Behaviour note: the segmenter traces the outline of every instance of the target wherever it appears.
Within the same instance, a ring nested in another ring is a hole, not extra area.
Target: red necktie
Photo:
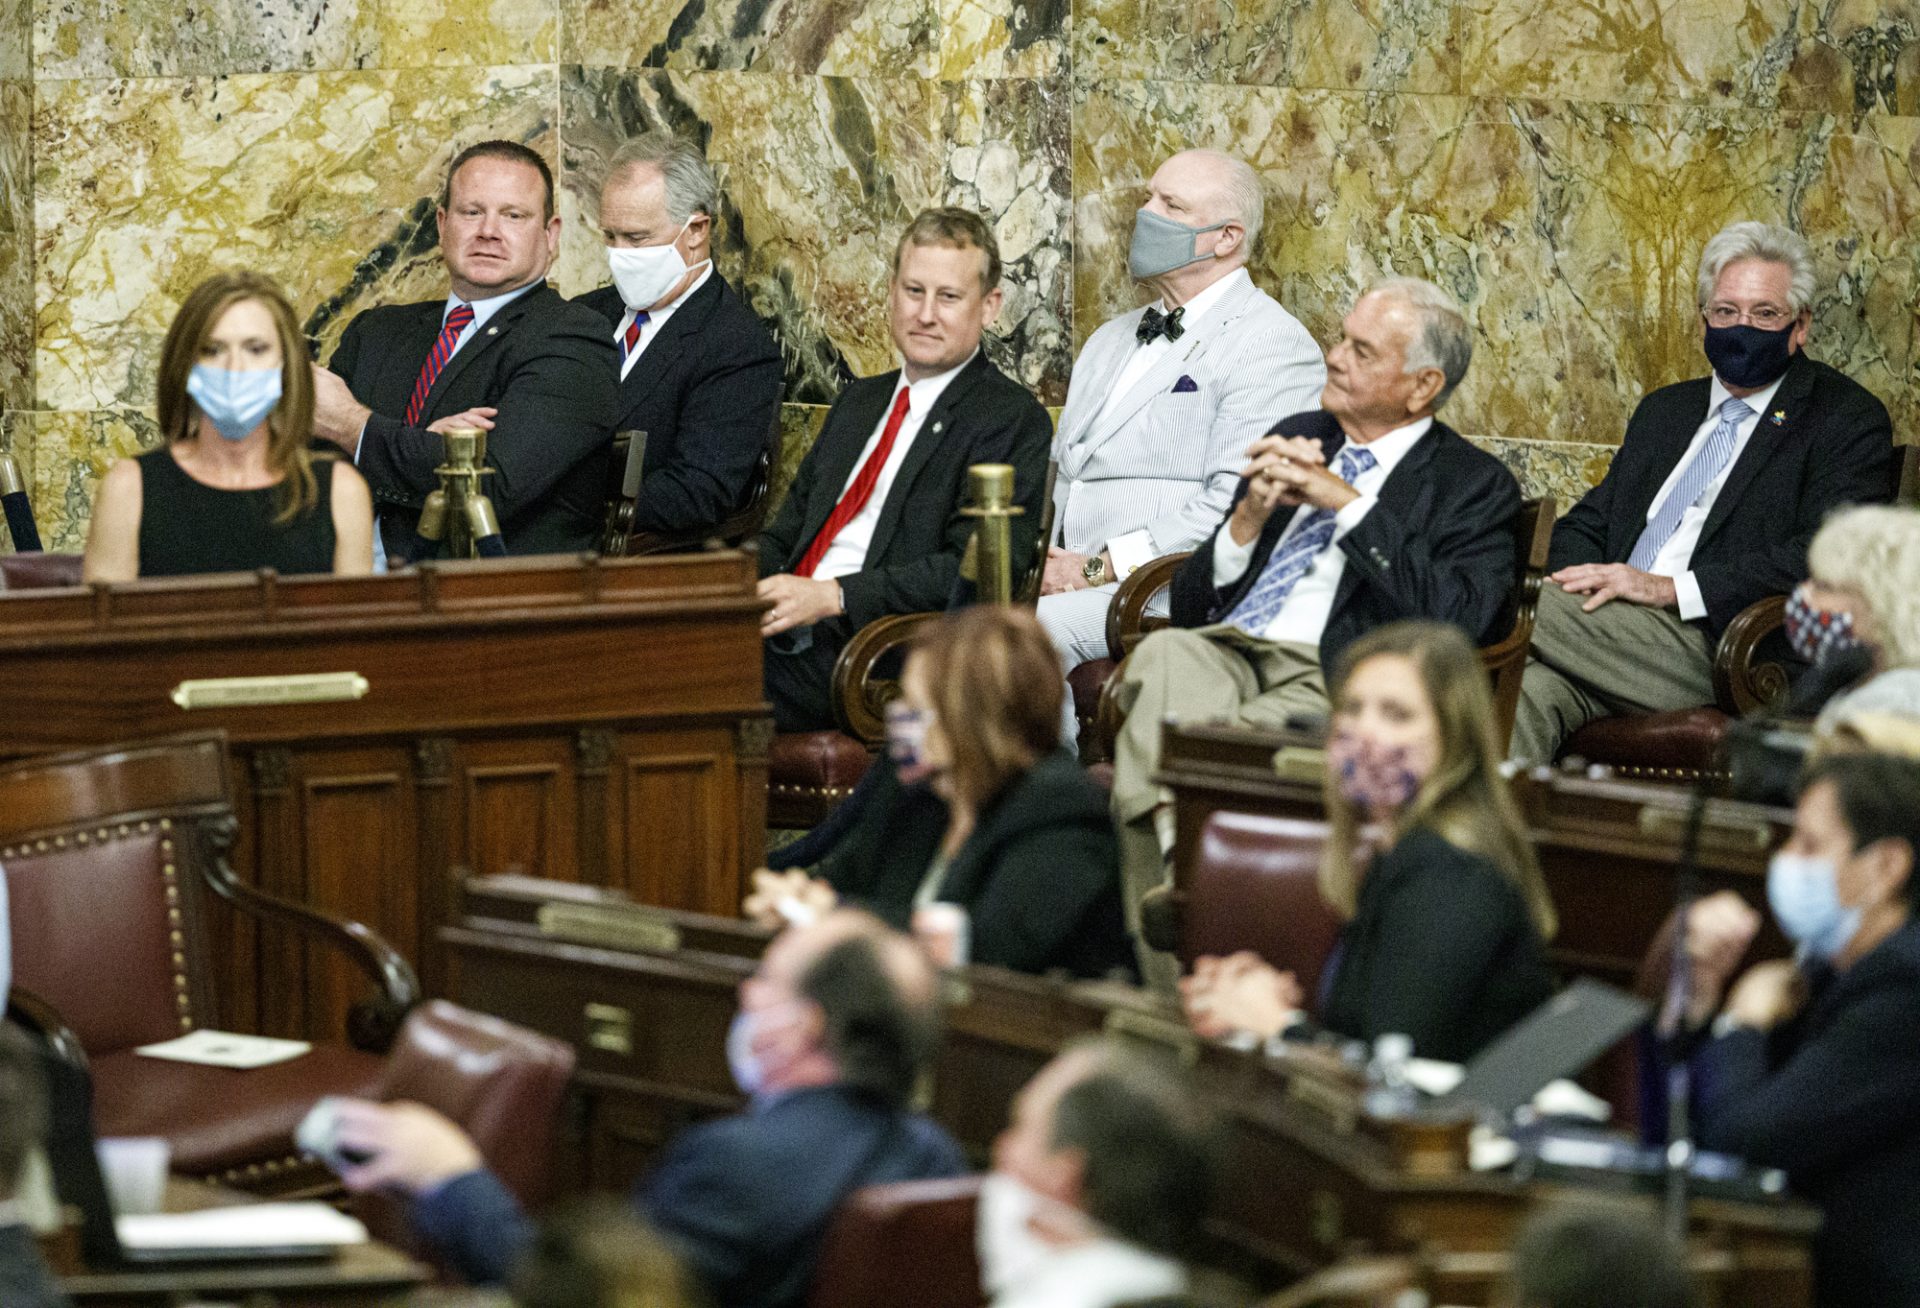
[[[637,311],[632,322],[626,330],[621,339],[621,357],[623,365],[628,357],[630,357],[640,340],[643,326],[651,320],[648,311]]]
[[[469,304],[457,303],[448,313],[440,333],[419,374],[406,413],[406,426],[416,427],[424,410],[427,397],[444,366],[453,353],[461,333],[474,320],[474,311]]]
[[[910,388],[901,386],[877,446],[860,469],[794,571],[796,576],[811,577],[840,530],[864,508],[870,499],[908,411]]]

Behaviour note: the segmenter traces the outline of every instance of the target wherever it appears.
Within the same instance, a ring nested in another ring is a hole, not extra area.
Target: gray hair
[[[1444,382],[1432,405],[1437,412],[1468,373],[1473,347],[1472,335],[1462,308],[1453,297],[1433,282],[1413,277],[1389,277],[1372,284],[1366,294],[1384,293],[1398,297],[1418,314],[1421,325],[1406,346],[1404,370],[1408,375],[1428,368],[1442,372]]]
[[[1226,152],[1209,148],[1196,148],[1183,152],[1208,160],[1220,170],[1219,193],[1226,211],[1216,215],[1216,220],[1236,220],[1243,228],[1245,233],[1241,252],[1250,257],[1262,228],[1264,216],[1264,194],[1259,175],[1244,159]]]
[[[1865,505],[1845,508],[1828,518],[1812,538],[1808,556],[1809,576],[1819,584],[1850,589],[1864,600],[1879,634],[1882,651],[1889,666],[1920,666],[1920,512],[1908,506]]]
[[[718,201],[718,183],[701,150],[684,139],[665,131],[651,131],[627,139],[614,153],[608,163],[606,177],[609,182],[637,166],[650,166],[659,169],[664,182],[666,207],[669,219],[676,225],[683,225],[696,213],[714,216]]]
[[[1698,274],[1697,295],[1699,308],[1704,311],[1712,297],[1718,278],[1729,265],[1747,258],[1786,265],[1792,274],[1788,308],[1795,317],[1810,307],[1816,288],[1815,270],[1811,249],[1803,237],[1787,227],[1747,220],[1727,226],[1708,241],[1702,253]]]

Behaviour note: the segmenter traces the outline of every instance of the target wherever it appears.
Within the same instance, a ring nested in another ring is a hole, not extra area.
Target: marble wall
[[[152,438],[151,373],[174,304],[209,269],[250,263],[286,282],[325,351],[360,308],[440,293],[430,202],[451,153],[487,135],[526,140],[557,164],[566,226],[557,280],[570,293],[604,280],[592,224],[598,165],[626,133],[661,124],[703,139],[725,182],[719,265],[777,330],[788,357],[790,467],[841,381],[891,363],[879,293],[895,232],[917,207],[944,201],[979,206],[993,217],[1008,260],[1008,303],[989,348],[1051,406],[1063,402],[1073,351],[1100,320],[1137,302],[1123,269],[1130,217],[1159,158],[1190,143],[1242,151],[1263,174],[1270,208],[1255,275],[1327,342],[1355,289],[1383,271],[1434,276],[1466,303],[1477,333],[1476,365],[1448,416],[1506,457],[1530,489],[1572,495],[1599,475],[1640,392],[1703,370],[1693,335],[1691,266],[1706,235],[1736,217],[1789,221],[1809,235],[1822,263],[1814,349],[1882,394],[1908,440],[1920,419],[1913,315],[1920,288],[1920,0],[1111,0],[876,0],[306,0],[107,4],[102,0],[0,0],[0,427],[24,456],[52,548],[82,544],[92,488],[110,460]]]

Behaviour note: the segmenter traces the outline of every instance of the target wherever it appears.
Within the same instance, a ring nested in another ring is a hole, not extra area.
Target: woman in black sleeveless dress
[[[291,306],[270,279],[246,272],[216,275],[194,288],[172,324],[163,349],[158,386],[158,418],[167,443],[111,468],[96,499],[84,570],[88,581],[274,568],[282,574],[317,573],[366,574],[372,567],[372,509],[366,483],[349,464],[310,449],[313,393],[310,358]]]

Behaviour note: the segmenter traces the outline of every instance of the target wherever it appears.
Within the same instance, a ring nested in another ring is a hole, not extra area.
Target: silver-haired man
[[[1696,283],[1702,343],[1713,374],[1656,390],[1641,400],[1605,478],[1559,521],[1553,536],[1550,583],[1543,588],[1511,751],[1518,760],[1551,762],[1571,733],[1598,716],[1684,709],[1713,703],[1712,649],[1732,619],[1759,599],[1788,593],[1807,576],[1807,545],[1825,517],[1841,504],[1888,501],[1897,489],[1898,469],[1886,407],[1860,385],[1805,354],[1816,284],[1811,252],[1801,236],[1783,227],[1744,221],[1725,228],[1704,247]]]
[[[607,317],[620,375],[620,417],[615,429],[645,431],[643,478],[634,508],[633,531],[697,538],[745,504],[760,457],[768,445],[782,386],[782,358],[770,333],[714,268],[712,243],[719,206],[719,183],[697,146],[663,132],[651,132],[628,139],[610,158],[598,204],[613,285],[585,294],[580,302]]]
[[[1329,353],[1322,408],[1285,418],[1249,447],[1229,513],[1175,577],[1171,590],[1172,627],[1147,637],[1124,666],[1120,694],[1128,715],[1116,745],[1113,798],[1130,906],[1163,881],[1172,825],[1162,789],[1154,783],[1163,717],[1220,718],[1267,727],[1328,712],[1326,675],[1347,645],[1371,629],[1399,619],[1453,622],[1478,643],[1492,639],[1514,576],[1512,525],[1522,500],[1512,473],[1433,416],[1466,374],[1473,342],[1464,314],[1450,296],[1430,282],[1398,277],[1378,284],[1361,296],[1343,322],[1343,337]],[[1143,966],[1157,986],[1171,983],[1171,957],[1143,950]]]

